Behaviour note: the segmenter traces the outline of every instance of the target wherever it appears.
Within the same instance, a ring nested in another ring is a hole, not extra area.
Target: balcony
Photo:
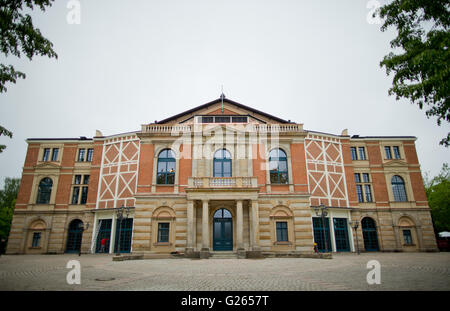
[[[170,125],[148,124],[144,124],[141,129],[143,134],[176,134],[189,133],[193,131],[200,131],[204,128],[201,126],[207,126],[207,124],[185,125]],[[246,124],[245,127],[247,132],[268,133],[303,133],[303,124]],[[242,126],[241,123],[237,125]]]
[[[258,186],[256,177],[188,177],[188,184],[189,188],[199,189],[204,188],[217,188],[221,189],[232,188],[257,188]]]

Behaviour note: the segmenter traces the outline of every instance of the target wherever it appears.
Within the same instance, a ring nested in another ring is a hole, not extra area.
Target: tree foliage
[[[425,187],[428,203],[431,209],[431,213],[436,233],[444,231],[450,231],[450,169],[448,164],[444,163],[440,173],[432,179],[429,178],[428,174],[426,174],[424,179],[425,183]]]
[[[422,109],[427,104],[426,117],[437,116],[437,124],[441,125],[442,121],[450,122],[450,111],[449,94],[450,84],[449,80],[450,70],[450,54],[449,50],[450,36],[449,30],[450,22],[450,2],[446,0],[395,0],[379,8],[377,14],[385,20],[380,30],[384,31],[392,26],[397,28],[397,37],[390,42],[391,48],[401,52],[397,53],[391,52],[381,61],[380,66],[385,67],[387,75],[394,73],[393,86],[389,90],[389,95],[396,94],[396,99],[405,98],[418,105]],[[441,139],[440,144],[448,147],[450,143],[450,132],[447,136]]]
[[[8,237],[11,225],[12,218],[20,184],[20,178],[5,178],[3,190],[0,190],[0,238],[4,239]]]
[[[0,0],[0,52],[6,57],[10,56],[21,57],[23,53],[30,60],[36,55],[47,56],[50,58],[57,58],[57,54],[53,49],[53,44],[41,34],[40,30],[33,25],[32,19],[29,14],[25,14],[24,10],[32,10],[36,8],[45,11],[47,7],[51,7],[53,0]],[[26,77],[25,73],[18,71],[11,65],[0,64],[0,93],[7,92],[6,83],[16,83],[17,79]],[[12,138],[12,133],[0,125],[0,136],[4,135]],[[0,153],[7,147],[3,145],[0,145]]]

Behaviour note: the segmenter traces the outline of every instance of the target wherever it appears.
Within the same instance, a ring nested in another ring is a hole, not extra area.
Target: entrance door
[[[349,242],[347,226],[347,219],[345,218],[335,218],[333,219],[334,223],[334,229],[336,246],[336,250],[337,252],[350,251],[350,247]]]
[[[77,253],[80,251],[82,239],[82,233],[83,233],[80,227],[82,223],[82,221],[78,219],[74,219],[70,224],[69,227],[67,240],[66,251],[68,253]]]
[[[103,219],[99,220],[98,226],[100,226],[97,237],[96,245],[96,249],[95,252],[98,253],[102,252],[101,245],[101,241],[104,237],[106,240],[105,253],[109,253],[110,243],[111,231],[112,223],[112,219]]]
[[[325,218],[323,224],[322,222],[322,218],[318,217],[312,217],[313,221],[314,239],[315,243],[317,243],[318,251],[321,252],[327,252],[325,251],[331,252],[332,250],[332,246],[330,237],[329,218]]]
[[[114,252],[116,253],[118,252],[119,234],[119,226],[120,228],[120,253],[129,253],[131,250],[132,235],[133,223],[133,218],[126,218],[128,219],[123,219],[121,223],[117,219],[116,228],[115,243],[114,248]]]
[[[226,251],[233,250],[233,241],[232,216],[230,212],[226,209],[220,209],[215,212],[213,219],[213,250],[220,251]]]
[[[366,217],[361,221],[364,241],[364,246],[366,251],[379,251],[378,241],[377,236],[377,231],[375,222],[372,218]]]

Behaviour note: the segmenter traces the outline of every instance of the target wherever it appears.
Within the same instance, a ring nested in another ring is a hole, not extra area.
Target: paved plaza
[[[227,291],[225,290],[246,291],[276,290],[274,291],[368,290],[450,290],[450,253],[382,253],[344,254],[333,254],[333,259],[283,258],[249,259],[156,259],[113,262],[110,255],[31,255],[1,255],[0,260],[0,290],[132,290],[168,291],[177,290],[185,291],[202,290]],[[66,268],[67,262],[72,259],[79,260],[81,265],[81,285],[67,285],[66,277],[70,269]],[[369,260],[378,260],[381,266],[381,284],[369,285],[366,280],[367,273],[371,270],[366,267]]]

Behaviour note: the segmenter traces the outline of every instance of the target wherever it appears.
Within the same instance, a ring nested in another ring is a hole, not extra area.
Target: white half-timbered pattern
[[[349,207],[342,152],[342,146],[339,139],[327,136],[317,135],[309,132],[305,142],[305,153],[309,191],[311,194],[311,205],[316,206],[322,203],[331,207]]]
[[[102,161],[101,165],[99,189],[97,203],[97,208],[115,208],[123,206],[134,206],[135,202],[134,194],[136,193],[137,187],[138,166],[140,147],[140,141],[137,136],[133,135],[124,136],[107,139],[104,143]]]

